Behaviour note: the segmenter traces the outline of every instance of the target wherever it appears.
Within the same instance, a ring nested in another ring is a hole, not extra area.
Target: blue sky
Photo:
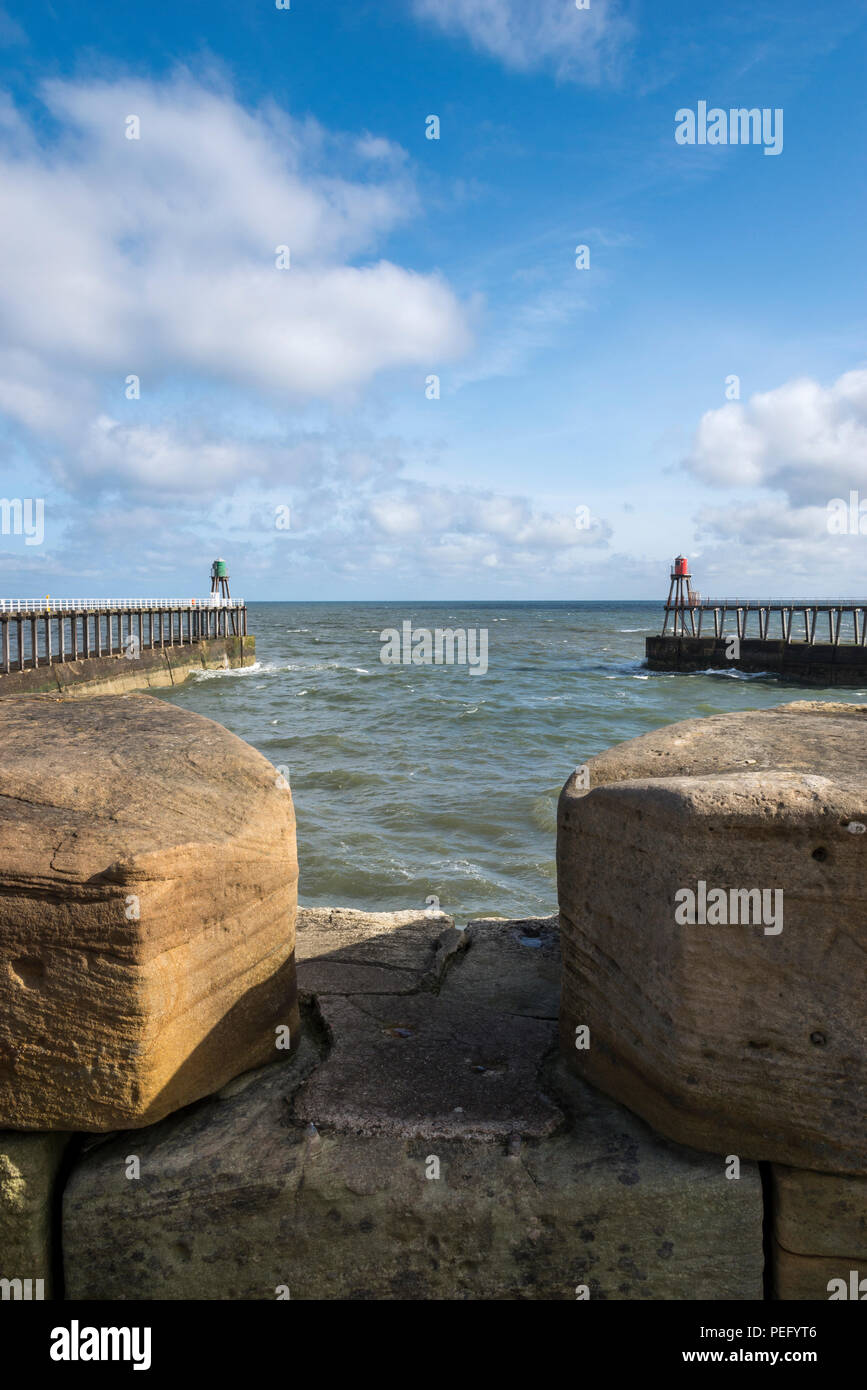
[[[867,546],[867,364],[864,291],[866,15],[862,3],[664,4],[561,0],[293,0],[288,11],[268,1],[124,5],[34,0],[0,10],[0,150],[5,209],[0,224],[0,497],[44,500],[44,537],[0,533],[0,593],[13,596],[201,593],[214,555],[229,559],[236,591],[248,598],[652,598],[664,593],[670,556],[684,548],[706,593],[862,592]],[[708,107],[783,110],[783,150],[770,157],[760,145],[678,145],[675,113]],[[827,503],[856,492],[866,534],[830,535]],[[425,138],[428,116],[440,118],[439,140]],[[589,267],[576,269],[576,246],[589,246]],[[290,247],[288,269],[275,265],[279,245]]]

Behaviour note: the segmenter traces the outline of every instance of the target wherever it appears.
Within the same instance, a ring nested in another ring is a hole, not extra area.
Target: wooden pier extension
[[[187,673],[196,666],[245,665],[254,660],[255,640],[248,632],[247,609],[243,600],[219,599],[30,600],[0,598],[0,695],[97,682],[113,689],[174,683],[173,671]]]
[[[661,635],[646,638],[646,658],[649,669],[676,671],[735,668],[756,673],[765,672],[812,685],[867,685],[867,600],[757,599],[705,599],[692,590],[684,556],[675,560]]]

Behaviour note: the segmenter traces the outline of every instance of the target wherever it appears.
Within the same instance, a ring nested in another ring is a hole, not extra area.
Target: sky
[[[683,550],[704,595],[864,597],[867,548],[867,363],[864,271],[867,12],[861,0],[820,7],[805,0],[666,0],[324,0],[150,0],[146,7],[95,0],[26,0],[0,9],[0,597],[184,597],[206,593],[212,559],[228,560],[233,595],[251,600],[664,599],[672,557]],[[768,112],[753,141],[738,141],[738,109]]]

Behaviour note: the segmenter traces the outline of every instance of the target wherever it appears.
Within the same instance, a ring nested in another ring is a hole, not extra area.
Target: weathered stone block
[[[559,1008],[561,969],[559,919],[554,917],[507,921],[493,918],[477,919],[469,923],[466,930],[470,950],[459,971],[455,971],[448,981],[448,997],[455,1001],[480,1004],[498,1012],[542,1020],[557,1020]],[[532,961],[528,962],[528,952],[532,952]]]
[[[503,982],[515,975],[508,933],[501,928],[497,961],[485,957],[482,975],[494,964],[500,987],[499,1006],[493,1010],[472,964],[468,997],[461,972],[448,968],[455,957],[474,957],[474,928],[458,933],[444,914],[404,913],[360,914],[347,909],[313,915],[307,909],[299,936],[299,979],[302,990],[315,989],[319,1013],[331,1037],[330,1051],[297,1098],[296,1113],[303,1120],[360,1134],[387,1134],[409,1138],[505,1138],[515,1130],[536,1135],[550,1133],[562,1119],[558,1107],[538,1092],[537,1075],[541,1058],[551,1043],[551,1024],[511,1012]],[[535,976],[520,960],[519,973],[526,982]]]
[[[453,918],[441,912],[415,911],[368,913],[361,910],[300,907],[297,914],[296,943],[299,988],[302,994],[343,995],[366,994],[410,994],[427,985],[438,983],[451,946],[459,947],[463,934],[455,929]]]
[[[293,949],[297,870],[292,799],[265,758],[219,725],[152,697],[131,695],[83,701],[41,696],[2,700],[0,711],[0,1125],[17,1129],[109,1130],[142,1126],[216,1089],[240,1072],[275,1057],[278,1025],[297,1035],[298,1019]]]
[[[761,1193],[756,1166],[744,1163],[739,1181],[728,1181],[721,1160],[677,1147],[556,1064],[556,943],[547,923],[542,947],[527,946],[530,923],[485,923],[456,947],[449,929],[435,951],[431,923],[419,917],[397,924],[390,943],[378,914],[367,947],[357,916],[330,915],[335,961],[329,965],[329,924],[321,917],[299,933],[299,953],[312,946],[320,954],[301,963],[302,990],[320,980],[309,1006],[329,1027],[310,1026],[296,1058],[236,1081],[217,1097],[135,1135],[141,1180],[125,1177],[130,1138],[103,1143],[82,1157],[67,1188],[63,1210],[67,1292],[71,1298],[573,1300],[582,1285],[593,1299],[760,1299],[762,1278]],[[500,998],[489,987],[490,974],[503,985]],[[415,976],[415,992],[406,994],[407,975]],[[483,969],[471,969],[478,949]]]
[[[790,1301],[831,1301],[833,1294],[834,1301],[867,1301],[867,1261],[857,1262],[845,1257],[818,1257],[795,1254],[783,1248],[775,1241],[772,1246],[773,1277],[774,1295],[776,1299]]]
[[[1,1298],[23,1296],[25,1281],[30,1281],[30,1296],[51,1298],[53,1265],[52,1232],[54,1212],[54,1189],[58,1171],[69,1138],[67,1134],[25,1133],[0,1131],[0,1281],[7,1280],[10,1285],[2,1285]],[[21,1294],[15,1286],[15,1281],[21,1281]],[[41,1291],[36,1285],[41,1280]]]
[[[772,1168],[774,1233],[779,1244],[789,1252],[811,1256],[846,1257],[862,1261],[867,1267],[867,1178],[815,1172],[773,1164]]]
[[[558,874],[564,961],[561,1046],[572,1067],[671,1137],[699,1148],[823,1170],[867,1174],[867,1052],[863,1000],[864,959],[867,948],[867,836],[854,832],[867,821],[867,707],[800,702],[770,710],[687,721],[643,736],[591,759],[589,791],[573,776],[564,788],[559,807]],[[700,893],[723,888],[731,911],[731,890],[781,890],[783,916],[774,921],[778,899],[768,896],[759,923],[682,925],[683,890]],[[580,1025],[590,1027],[590,1047],[576,1048]]]

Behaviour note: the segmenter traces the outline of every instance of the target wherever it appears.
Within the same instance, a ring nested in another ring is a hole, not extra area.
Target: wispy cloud
[[[633,38],[633,26],[617,0],[595,0],[580,10],[572,0],[413,0],[416,15],[447,33],[468,38],[475,48],[500,60],[507,69],[526,72],[548,70],[561,80],[594,84],[617,79],[623,54]]]

